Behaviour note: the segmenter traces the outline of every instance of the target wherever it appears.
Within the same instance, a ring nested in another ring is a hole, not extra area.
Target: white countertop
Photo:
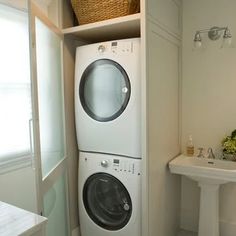
[[[8,236],[25,235],[29,235],[32,233],[37,232],[40,228],[43,225],[47,222],[47,218],[40,216],[35,214],[16,207],[5,203],[0,201],[0,236]]]

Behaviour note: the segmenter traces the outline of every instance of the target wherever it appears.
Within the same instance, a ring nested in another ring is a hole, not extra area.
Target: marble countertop
[[[47,218],[38,215],[24,210],[8,204],[0,201],[0,235],[3,236],[7,236],[26,235],[30,235],[30,233],[33,233],[40,229],[47,221]]]

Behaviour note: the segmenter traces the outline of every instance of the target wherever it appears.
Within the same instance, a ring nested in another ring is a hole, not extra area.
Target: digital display
[[[111,45],[113,46],[117,46],[117,42],[112,42]]]
[[[119,159],[114,159],[113,162],[115,164],[119,164]]]

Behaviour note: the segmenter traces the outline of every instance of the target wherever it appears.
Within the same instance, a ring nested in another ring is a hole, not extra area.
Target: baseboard
[[[236,222],[231,222],[220,220],[220,235],[227,236],[235,236],[236,234]]]
[[[177,235],[178,236],[197,236],[197,233],[195,232],[188,231],[184,230],[180,230]]]
[[[77,228],[75,228],[72,232],[72,236],[80,236],[80,231],[78,226]]]
[[[220,221],[220,235],[227,236],[235,236],[236,234],[236,222],[232,222],[221,220]],[[190,230],[185,228],[184,228],[184,230]]]
[[[236,234],[236,222],[231,222],[220,220],[220,235],[227,236],[235,236]],[[72,236],[80,236],[80,231],[78,226],[77,228],[75,228],[72,232]]]

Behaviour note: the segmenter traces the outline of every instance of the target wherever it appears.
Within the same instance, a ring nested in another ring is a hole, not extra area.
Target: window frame
[[[14,151],[11,153],[4,155],[3,154],[0,158],[0,175],[5,174],[9,172],[28,167],[33,167],[34,169],[34,159],[32,140],[32,132],[31,125],[32,117],[29,121],[29,138],[30,142],[29,149],[27,147],[25,150],[19,151]],[[6,1],[0,0],[0,6],[12,9],[14,11],[18,11],[20,15],[21,13],[23,18],[24,14],[27,21],[26,27],[28,30],[29,26],[28,12],[26,8],[26,4],[22,4],[22,6],[14,5],[10,4]],[[29,71],[29,77],[30,79],[28,83],[30,88],[30,98],[32,102],[31,79],[31,72]],[[29,59],[29,68],[30,70],[30,57]],[[29,36],[29,31],[28,33],[28,38]],[[31,110],[32,108],[32,103],[31,105]]]

